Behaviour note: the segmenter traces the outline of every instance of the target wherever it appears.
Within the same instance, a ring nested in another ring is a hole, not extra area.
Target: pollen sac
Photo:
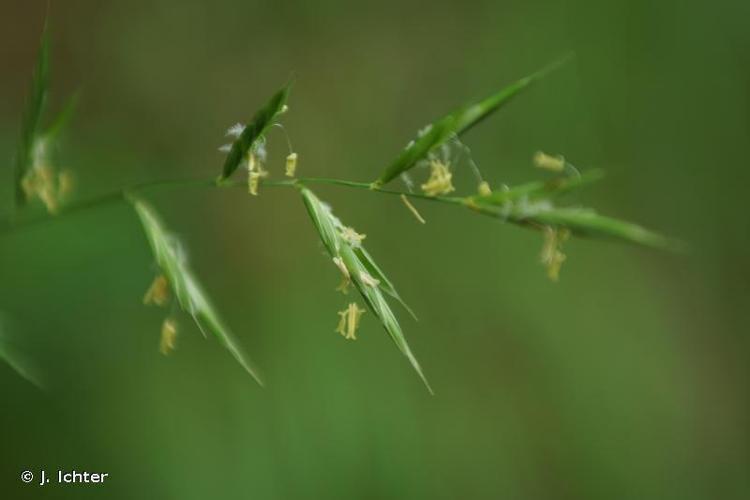
[[[545,239],[541,254],[541,263],[546,266],[548,278],[555,283],[559,280],[559,273],[562,265],[567,257],[562,251],[562,244],[570,237],[570,231],[565,228],[558,229],[550,227],[545,227],[544,232]]]
[[[341,272],[342,276],[342,280],[336,290],[342,292],[345,296],[348,292],[349,286],[351,282],[351,279],[349,271],[346,267],[341,257],[334,257],[332,260],[337,267]]]
[[[365,271],[361,271],[359,275],[361,282],[365,285],[370,287],[375,288],[380,284],[380,281],[373,277]]]
[[[342,335],[346,340],[356,340],[356,331],[359,325],[361,315],[366,311],[362,309],[355,303],[350,303],[345,310],[338,312],[340,317],[336,332]]]
[[[176,340],[178,332],[177,324],[175,320],[171,318],[166,318],[163,323],[161,330],[161,334],[159,350],[163,355],[167,355],[176,348]]]
[[[360,247],[362,242],[366,237],[366,235],[357,233],[353,228],[349,227],[343,227],[341,230],[341,236],[347,243],[353,247],[358,248]]]
[[[161,307],[165,306],[168,302],[170,297],[170,292],[169,283],[166,277],[163,274],[156,277],[151,284],[143,298],[143,302],[145,305],[154,304]]]
[[[37,163],[26,174],[21,181],[22,188],[27,199],[32,199],[37,198],[44,204],[48,212],[53,215],[59,212],[60,207],[62,203],[72,191],[73,185],[73,178],[72,173],[68,170],[63,170],[58,172],[50,165],[46,163]]]
[[[257,196],[258,194],[258,190],[261,176],[260,172],[251,171],[248,176],[248,191],[250,195]]]
[[[286,157],[285,172],[286,177],[294,177],[296,172],[297,162],[298,157],[297,153],[291,153]]]
[[[479,184],[478,189],[478,194],[481,196],[489,196],[493,193],[489,185],[486,181],[483,181]]]
[[[452,183],[452,174],[447,163],[434,159],[430,161],[430,167],[431,171],[430,176],[426,183],[420,186],[427,196],[436,196],[446,194],[454,191],[455,189]]]
[[[402,202],[413,215],[421,224],[426,224],[426,220],[422,216],[416,208],[408,199],[405,194],[401,194],[400,198],[401,198]]]
[[[263,162],[265,159],[265,148],[261,145],[257,151],[249,151],[247,155],[248,185],[248,192],[252,195],[257,196],[260,183],[260,180],[268,176],[268,172],[263,169]]]
[[[549,155],[541,151],[537,151],[533,157],[533,163],[538,168],[554,172],[563,172],[566,163],[564,157],[560,155],[554,156]]]

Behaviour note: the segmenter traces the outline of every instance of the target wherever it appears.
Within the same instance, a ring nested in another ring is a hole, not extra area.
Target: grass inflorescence
[[[366,236],[345,225],[310,188],[319,183],[398,196],[420,223],[426,222],[411,200],[429,201],[452,205],[541,232],[543,239],[541,260],[551,280],[556,281],[566,257],[562,247],[569,237],[608,238],[666,250],[679,249],[680,243],[635,224],[599,214],[590,208],[563,205],[564,196],[603,179],[601,170],[580,171],[561,155],[533,154],[532,163],[546,172],[546,178],[511,187],[503,185],[493,187],[485,180],[460,137],[566,61],[567,57],[536,73],[520,79],[480,101],[461,107],[426,126],[371,182],[315,177],[297,177],[298,154],[291,149],[284,162],[283,179],[272,179],[265,168],[267,135],[287,110],[291,84],[284,85],[245,124],[237,124],[226,132],[235,140],[219,149],[228,153],[217,178],[162,181],[133,186],[89,200],[68,203],[64,173],[55,169],[46,151],[71,114],[72,104],[67,106],[46,131],[41,128],[49,82],[49,48],[45,30],[18,146],[15,172],[16,208],[37,197],[52,215],[60,216],[122,200],[130,203],[142,225],[159,270],[143,299],[146,303],[166,306],[174,301],[195,323],[201,332],[213,335],[260,384],[260,377],[219,315],[188,265],[185,250],[143,196],[148,192],[162,189],[246,187],[252,195],[258,195],[261,188],[290,188],[298,190],[311,220],[331,260],[332,270],[342,275],[338,290],[346,295],[353,288],[360,299],[349,297],[338,315],[336,332],[353,341],[366,310],[377,320],[432,393],[422,369],[410,347],[388,299],[395,301],[414,317],[393,284],[363,245]],[[466,158],[477,180],[477,192],[456,195],[453,180],[459,156]],[[167,355],[178,346],[179,321],[173,314],[166,314],[161,330],[160,350]],[[410,175],[427,170],[430,174],[419,183],[422,192],[414,191]],[[385,186],[400,177],[408,184],[406,191]],[[5,232],[11,232],[25,225],[14,218],[6,224]],[[236,180],[237,172],[246,170],[246,179]]]

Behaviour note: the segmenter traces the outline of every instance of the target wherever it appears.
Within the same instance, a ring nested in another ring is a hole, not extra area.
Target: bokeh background
[[[365,315],[358,342],[346,342],[333,331],[345,299],[333,291],[340,278],[324,256],[301,202],[292,190],[268,190],[256,199],[238,190],[151,191],[148,197],[190,250],[191,263],[220,310],[268,382],[261,390],[214,340],[207,340],[183,317],[178,350],[167,358],[157,352],[163,311],[141,305],[155,268],[136,216],[122,203],[0,236],[0,301],[9,340],[40,370],[48,390],[40,392],[5,364],[0,365],[0,498],[390,498],[741,499],[750,497],[749,285],[747,208],[750,58],[749,2],[695,2],[635,0],[418,2],[130,0],[126,2],[3,0],[0,17],[0,151],[5,164],[0,194],[10,200],[12,156],[45,14],[50,11],[53,58],[52,109],[78,89],[81,101],[58,156],[60,165],[76,170],[78,200],[145,180],[215,176],[224,158],[217,152],[227,126],[248,118],[293,73],[296,81],[284,124],[300,157],[301,174],[372,180],[421,126],[462,103],[476,99],[572,50],[578,58],[464,137],[493,186],[538,178],[529,161],[536,149],[562,153],[581,168],[603,167],[609,177],[578,200],[686,240],[692,248],[687,256],[667,255],[619,244],[577,240],[570,243],[560,283],[550,283],[538,261],[540,235],[449,207],[419,204],[428,224],[419,226],[397,199],[328,186],[316,189],[346,222],[366,234],[369,249],[420,317],[418,323],[399,313],[404,329],[437,393],[432,398],[371,315]],[[24,486],[18,474],[45,468],[110,472],[104,486]],[[285,148],[282,134],[271,136],[271,170],[281,172]]]

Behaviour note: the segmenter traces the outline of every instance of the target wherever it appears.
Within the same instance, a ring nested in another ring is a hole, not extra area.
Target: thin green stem
[[[0,234],[12,233],[16,230],[59,219],[60,217],[77,213],[104,206],[124,200],[129,193],[143,192],[150,190],[193,188],[234,188],[247,186],[244,182],[230,180],[218,182],[214,179],[204,179],[179,179],[158,181],[136,184],[114,192],[108,193],[86,200],[78,201],[62,207],[56,214],[18,222],[10,220],[4,221],[0,230]],[[452,197],[429,196],[421,194],[378,188],[369,183],[344,180],[344,179],[307,177],[287,180],[269,180],[262,183],[262,187],[293,187],[300,184],[327,184],[395,195],[447,203],[458,204],[464,203],[462,198]]]

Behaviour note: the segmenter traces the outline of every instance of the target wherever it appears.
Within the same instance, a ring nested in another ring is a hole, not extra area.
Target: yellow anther
[[[426,183],[421,185],[422,190],[429,196],[435,196],[449,193],[455,190],[454,186],[452,184],[452,174],[449,169],[448,165],[438,160],[431,160],[430,165],[431,171],[430,176]]]
[[[62,198],[67,197],[73,191],[75,180],[74,182],[74,177],[71,171],[67,169],[60,171],[58,175],[58,195]]]
[[[172,318],[168,318],[163,321],[161,332],[160,345],[159,350],[163,355],[167,355],[176,348],[176,340],[178,332],[177,323]]]
[[[414,216],[420,223],[425,224],[426,222],[425,220],[413,205],[403,193],[400,197],[404,204],[411,212]]]
[[[342,281],[336,289],[337,291],[341,291],[343,294],[347,294],[349,286],[351,281],[350,274],[343,261],[340,257],[334,257],[332,260],[341,272],[342,276]]]
[[[297,153],[291,153],[286,157],[285,174],[288,177],[294,177],[296,172],[297,162],[298,157]]]
[[[481,196],[489,196],[493,193],[488,182],[484,181],[482,181],[478,186],[478,194]]]
[[[61,199],[70,192],[72,186],[70,172],[64,171],[56,175],[55,170],[51,165],[44,163],[38,163],[33,166],[25,175],[21,181],[21,186],[27,199],[38,198],[45,206],[50,214],[54,214],[58,212]]]
[[[361,242],[366,238],[366,235],[357,233],[353,228],[349,227],[343,227],[341,230],[341,235],[344,240],[353,247],[357,247],[361,246]]]
[[[373,277],[365,271],[361,271],[359,276],[362,283],[363,284],[370,287],[375,288],[380,284],[380,281]]]
[[[537,151],[533,157],[533,163],[538,168],[554,172],[563,172],[566,163],[564,157],[560,155],[554,156],[549,155],[541,151]]]
[[[247,154],[248,185],[248,192],[252,195],[257,196],[261,178],[267,177],[268,172],[263,169],[260,158],[256,155],[254,151],[250,150]]]
[[[261,177],[261,173],[256,171],[251,171],[248,175],[248,190],[249,194],[256,196],[258,195],[258,189]]]
[[[346,339],[356,340],[356,333],[360,320],[362,314],[367,311],[363,310],[355,303],[350,303],[345,310],[338,312],[340,317],[336,332],[342,335]]]
[[[559,275],[562,264],[566,260],[566,256],[561,249],[563,243],[570,237],[570,232],[567,228],[557,229],[548,226],[544,228],[544,236],[545,238],[541,254],[541,262],[547,267],[547,274],[550,280],[556,282],[559,280]]]
[[[166,277],[162,274],[154,279],[143,298],[143,303],[147,305],[152,304],[159,306],[165,306],[170,298],[170,292],[169,283]]]
[[[38,190],[37,195],[44,205],[49,213],[54,215],[58,212],[59,208],[58,198],[57,194],[52,185],[47,184]]]

